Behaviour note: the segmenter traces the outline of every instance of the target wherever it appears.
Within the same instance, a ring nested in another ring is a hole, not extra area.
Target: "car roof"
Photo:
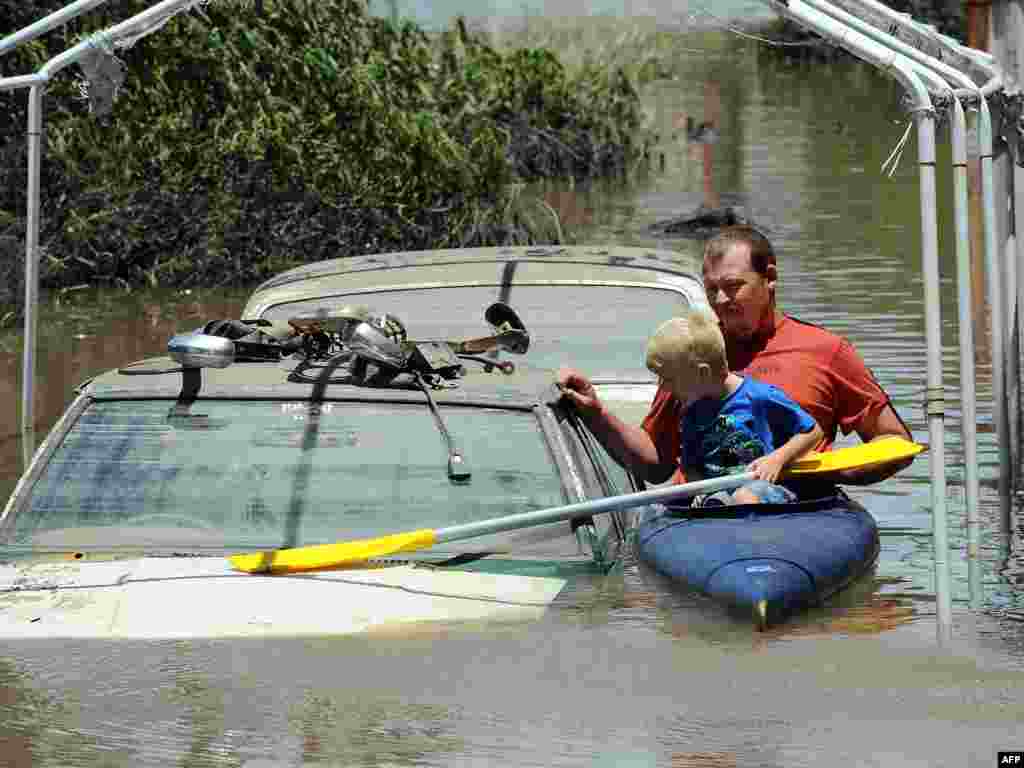
[[[679,252],[638,247],[573,245],[569,246],[527,246],[447,249],[399,252],[332,259],[291,269],[269,279],[255,289],[242,313],[243,320],[260,319],[269,308],[283,303],[313,300],[339,293],[387,288],[434,288],[463,284],[471,285],[582,284],[629,285],[670,288],[686,295],[692,304],[704,302],[704,296],[695,259]]]
[[[302,364],[294,358],[286,358],[278,362],[237,362],[225,368],[201,368],[201,386],[195,397],[210,399],[279,399],[299,401],[324,400],[328,401],[345,400],[372,402],[386,401],[424,403],[424,395],[409,375],[402,374],[387,386],[375,386],[329,383],[317,394],[317,383],[294,380],[291,373]],[[517,369],[511,376],[496,372],[486,373],[475,363],[465,365],[465,375],[455,380],[456,385],[432,390],[430,395],[439,403],[527,409],[557,397],[553,372],[545,369]],[[183,393],[184,378],[179,364],[167,356],[147,359],[123,368],[111,370],[96,376],[80,388],[80,392],[95,399],[175,399]],[[305,373],[315,380],[316,369]]]

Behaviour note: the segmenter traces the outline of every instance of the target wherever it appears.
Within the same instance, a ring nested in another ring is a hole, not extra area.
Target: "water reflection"
[[[979,626],[964,647],[938,655],[930,647],[928,621],[910,621],[893,630],[884,623],[905,621],[890,600],[848,612],[859,621],[871,612],[871,627],[824,625],[835,618],[809,618],[779,635],[760,636],[707,615],[698,621],[693,606],[671,605],[672,597],[652,590],[650,604],[624,601],[610,610],[603,623],[582,622],[568,607],[533,625],[459,629],[423,636],[215,642],[121,643],[114,649],[94,643],[10,644],[0,668],[0,688],[5,706],[0,731],[5,760],[46,768],[66,765],[255,767],[317,765],[362,766],[536,765],[571,766],[765,765],[816,766],[837,752],[857,761],[876,754],[880,766],[901,740],[913,736],[915,752],[926,765],[966,765],[997,743],[1011,745],[1024,711],[1024,654],[1014,670],[999,645],[998,626]]]
[[[399,699],[383,698],[373,689],[365,691],[351,690],[343,698],[330,691],[307,693],[291,726],[302,737],[300,763],[325,762],[340,765],[421,765],[427,762],[441,762],[444,755],[464,751],[465,741],[457,736],[453,715],[445,707],[404,703]]]
[[[42,730],[47,702],[45,697],[30,690],[23,676],[13,666],[0,659],[0,709],[5,715],[0,721],[0,752],[12,768],[30,768],[33,763],[32,746],[33,736]]]
[[[97,764],[105,752],[94,739],[83,737],[72,728],[78,703],[73,697],[59,696],[56,691],[40,690],[39,682],[11,659],[0,659],[0,761],[11,768],[32,768],[39,765],[73,764],[82,765]]]
[[[749,614],[731,616],[718,604],[700,595],[678,592],[667,579],[643,564],[637,564],[636,573],[639,581],[628,590],[625,604],[658,615],[660,629],[674,637],[695,637],[720,647],[744,650],[756,650],[779,641],[810,637],[823,638],[838,635],[866,635],[884,633],[921,618],[923,612],[920,597],[896,591],[906,586],[905,580],[878,576],[877,568],[824,603],[764,632],[751,633]]]
[[[5,502],[21,473],[24,463],[73,397],[75,387],[100,372],[148,357],[166,354],[166,345],[171,335],[193,329],[211,319],[239,316],[246,292],[192,292],[149,291],[127,294],[119,291],[80,292],[55,296],[41,307],[35,383],[36,432],[27,441],[21,442],[19,408],[13,406],[21,401],[21,336],[11,330],[0,336],[0,399],[13,405],[0,411],[0,496]]]

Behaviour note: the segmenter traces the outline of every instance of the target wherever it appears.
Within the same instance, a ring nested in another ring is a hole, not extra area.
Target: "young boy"
[[[796,500],[794,492],[776,483],[782,471],[793,460],[816,447],[824,434],[814,419],[778,388],[731,372],[727,365],[724,340],[716,318],[708,311],[694,310],[682,317],[674,318],[662,324],[651,337],[647,346],[646,365],[680,401],[683,407],[680,429],[682,443],[680,461],[688,482],[747,471],[753,471],[758,479],[730,493],[726,490],[695,501],[694,506],[718,504],[778,503]]]

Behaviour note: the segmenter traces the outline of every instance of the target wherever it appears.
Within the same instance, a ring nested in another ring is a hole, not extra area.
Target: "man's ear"
[[[777,267],[773,264],[769,264],[766,266],[765,277],[769,290],[774,298],[777,278]]]

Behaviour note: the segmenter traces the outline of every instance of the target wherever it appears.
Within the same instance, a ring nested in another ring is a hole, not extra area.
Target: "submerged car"
[[[403,303],[403,313],[293,306],[288,339],[265,335],[266,323],[215,322],[170,340],[169,355],[124,366],[88,380],[38,450],[0,516],[0,638],[60,637],[135,638],[263,636],[356,633],[424,622],[537,618],[579,574],[603,574],[618,561],[628,522],[618,513],[575,518],[297,574],[248,573],[235,567],[228,556],[273,552],[399,533],[435,526],[455,526],[632,491],[629,478],[607,457],[559,396],[549,369],[522,363],[534,353],[531,333],[508,304],[497,302],[473,323],[466,319],[456,327]],[[466,329],[473,338],[453,341],[447,334]]]

